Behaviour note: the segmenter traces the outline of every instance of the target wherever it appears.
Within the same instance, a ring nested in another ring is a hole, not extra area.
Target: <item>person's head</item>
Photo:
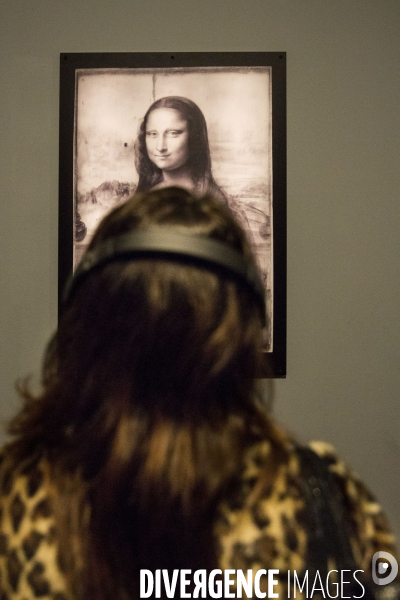
[[[94,270],[78,286],[61,320],[58,337],[59,351],[68,352],[64,363],[59,356],[59,369],[69,368],[75,363],[72,372],[62,374],[79,389],[90,384],[102,392],[108,388],[110,393],[122,386],[128,387],[137,403],[184,413],[188,410],[205,414],[210,406],[199,406],[206,388],[217,399],[229,394],[231,403],[235,403],[244,388],[248,389],[254,376],[260,348],[261,322],[257,304],[246,286],[227,275],[202,266],[173,261],[162,255],[137,259],[113,260]],[[130,231],[145,230],[155,227],[220,240],[246,256],[251,257],[250,247],[243,232],[226,208],[211,197],[197,198],[180,188],[165,189],[136,195],[105,218],[92,239],[89,252],[108,239]]]
[[[138,191],[148,190],[162,180],[162,171],[185,167],[195,184],[203,177],[211,177],[211,162],[206,122],[203,113],[195,103],[187,98],[176,96],[168,96],[155,101],[148,109],[141,124],[136,145],[136,166],[139,176]]]

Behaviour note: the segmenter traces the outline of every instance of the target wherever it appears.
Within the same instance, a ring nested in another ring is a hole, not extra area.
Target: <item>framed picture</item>
[[[209,192],[229,206],[246,232],[257,258],[266,290],[268,322],[265,332],[265,351],[273,370],[272,377],[285,377],[286,371],[286,53],[272,52],[252,53],[212,52],[205,53],[68,53],[60,55],[60,145],[59,186],[59,299],[68,278],[84,253],[99,222],[114,207],[124,202],[138,189],[151,189],[162,181],[166,157],[162,155],[163,150],[152,151],[150,125],[157,116],[156,107],[171,107],[184,119],[201,119],[205,124],[205,147],[190,159],[198,167],[195,178],[188,168],[188,185],[198,194]],[[142,168],[145,160],[152,169]],[[208,164],[203,158],[202,153],[208,155]],[[267,376],[266,368],[259,377]]]

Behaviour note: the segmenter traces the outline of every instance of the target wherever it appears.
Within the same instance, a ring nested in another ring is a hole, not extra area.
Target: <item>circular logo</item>
[[[396,578],[398,571],[398,564],[396,560],[390,553],[383,551],[379,551],[374,554],[372,560],[372,578],[375,584],[380,585],[385,585],[390,583]]]

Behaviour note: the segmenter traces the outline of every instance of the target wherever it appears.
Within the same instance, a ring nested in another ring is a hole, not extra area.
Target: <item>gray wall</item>
[[[7,419],[18,405],[13,385],[17,377],[37,371],[44,343],[56,325],[57,258],[58,96],[59,52],[140,51],[287,51],[288,71],[288,379],[276,383],[275,412],[279,420],[298,433],[303,440],[321,438],[332,442],[381,499],[398,534],[400,530],[398,499],[400,492],[399,323],[400,206],[399,191],[400,3],[396,0],[169,0],[78,0],[2,0],[0,9],[1,119],[1,320],[1,373],[0,418]]]

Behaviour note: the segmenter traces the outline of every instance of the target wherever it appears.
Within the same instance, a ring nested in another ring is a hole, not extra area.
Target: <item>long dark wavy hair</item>
[[[148,191],[162,180],[162,171],[149,159],[146,146],[146,130],[148,117],[152,111],[161,108],[175,109],[188,124],[188,149],[189,157],[186,166],[195,185],[202,179],[213,182],[211,167],[211,161],[206,121],[202,112],[198,106],[188,98],[177,96],[168,96],[155,101],[148,109],[140,126],[139,133],[135,146],[136,156],[135,162],[139,177],[137,191]]]
[[[258,407],[254,397],[254,379],[261,354],[262,330],[259,308],[246,288],[236,281],[200,267],[179,264],[163,259],[140,259],[110,262],[89,273],[79,286],[61,317],[57,333],[48,346],[43,367],[43,392],[36,398],[24,388],[25,406],[9,427],[16,438],[12,448],[19,459],[44,455],[50,466],[60,561],[75,599],[114,600],[139,597],[138,578],[139,568],[212,568],[219,565],[213,533],[219,502],[228,495],[241,468],[245,450],[257,439],[268,437],[273,443],[273,464],[279,464],[283,443],[278,432]],[[92,240],[90,249],[114,235],[155,225],[222,240],[246,256],[252,254],[245,236],[227,208],[211,197],[198,198],[181,189],[167,188],[147,193],[139,193],[105,217]]]

